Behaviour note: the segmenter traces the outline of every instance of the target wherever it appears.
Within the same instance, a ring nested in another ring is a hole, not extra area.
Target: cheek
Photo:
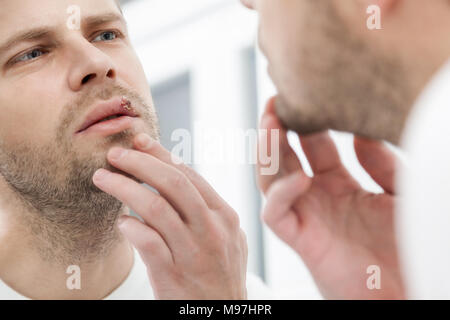
[[[10,95],[1,97],[0,104],[2,111],[0,114],[0,135],[4,142],[13,144],[20,144],[25,142],[29,143],[38,144],[48,140],[51,131],[52,117],[48,115],[48,109],[51,100],[54,104],[54,99],[47,100],[42,96],[42,92],[33,92],[28,85],[26,91],[16,87],[12,91]],[[44,101],[48,101],[49,104],[45,104]]]
[[[284,15],[284,20],[281,16],[267,16],[267,23],[261,25],[260,41],[261,47],[268,59],[270,75],[275,82],[283,87],[292,85],[297,86],[296,79],[298,75],[299,67],[302,58],[303,50],[302,46],[304,39],[301,34],[301,27],[297,21],[288,15]]]
[[[119,80],[125,81],[129,86],[131,88],[141,95],[142,99],[143,97],[147,103],[151,104],[151,97],[150,88],[142,65],[138,57],[134,51],[130,49],[126,54],[121,57],[117,64],[118,72],[118,76]]]
[[[299,40],[302,36],[301,20],[301,10],[298,3],[306,0],[288,0],[290,1],[283,0],[277,1],[267,0],[261,2],[259,9],[260,19],[260,41],[263,48],[271,59],[275,60],[279,63],[288,63],[292,61],[285,61],[294,52],[298,52],[298,48]]]

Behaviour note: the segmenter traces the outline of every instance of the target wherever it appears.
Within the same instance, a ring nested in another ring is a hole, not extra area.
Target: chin
[[[286,129],[294,131],[301,135],[307,135],[322,132],[329,129],[332,129],[326,121],[325,122],[326,118],[323,113],[318,112],[314,115],[308,113],[303,111],[300,104],[292,104],[288,102],[282,95],[278,95],[276,99],[275,104],[275,109],[277,116],[282,124]]]
[[[296,116],[292,106],[289,104],[287,102],[283,95],[280,94],[276,97],[275,102],[275,111],[277,116],[285,128],[289,129],[293,129],[293,124],[295,121]]]

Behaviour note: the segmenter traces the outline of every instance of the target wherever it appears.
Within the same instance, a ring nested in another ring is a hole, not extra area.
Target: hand
[[[117,198],[141,216],[145,223],[133,217],[125,216],[120,218],[119,225],[122,232],[136,248],[146,264],[149,277],[157,299],[247,299],[246,280],[247,248],[245,236],[239,225],[239,217],[203,178],[184,164],[175,164],[170,153],[147,135],[141,134],[134,139],[134,151],[115,147],[108,152],[108,161],[115,167],[157,189],[159,195],[126,176],[103,169],[99,169],[93,180],[97,187]],[[122,150],[126,152],[118,157]]]
[[[395,158],[381,142],[355,138],[354,145],[358,160],[367,173],[385,190],[383,194],[375,194],[365,191],[343,166],[334,143],[327,132],[300,138],[301,145],[314,174],[312,178],[305,174],[298,158],[288,143],[285,130],[274,113],[274,99],[269,102],[261,123],[261,129],[280,129],[280,169],[277,175],[265,176],[259,174],[258,183],[267,198],[267,204],[263,213],[263,219],[273,231],[277,235],[299,254],[310,271],[324,298],[339,299],[404,298],[404,291],[399,269],[393,222],[395,194],[394,186]],[[367,274],[367,268],[372,265],[377,265],[381,270],[381,289],[369,290],[366,283],[371,274]],[[267,143],[261,139],[259,143]]]

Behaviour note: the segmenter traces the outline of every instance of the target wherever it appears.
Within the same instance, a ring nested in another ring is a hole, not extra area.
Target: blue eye
[[[44,54],[44,51],[41,49],[34,49],[20,56],[13,61],[15,62],[22,62],[36,59]]]
[[[42,48],[36,48],[31,50],[12,60],[9,64],[13,65],[13,64],[35,60],[41,56],[48,53],[48,51],[47,51]],[[118,38],[123,36],[123,34],[119,31],[115,31],[111,30],[113,31],[106,31],[99,34],[93,41],[94,42],[104,41],[107,42],[113,41]]]
[[[118,36],[117,32],[111,31],[105,31],[107,32],[103,32],[96,37],[93,41],[95,42],[100,41],[111,41],[115,40]]]

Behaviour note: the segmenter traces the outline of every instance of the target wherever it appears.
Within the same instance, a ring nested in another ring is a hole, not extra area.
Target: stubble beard
[[[408,78],[405,65],[396,57],[388,56],[376,48],[371,48],[364,40],[357,37],[337,15],[330,3],[315,1],[312,5],[321,7],[316,10],[320,18],[315,15],[308,18],[308,39],[304,40],[293,65],[297,67],[293,69],[297,74],[291,84],[285,82],[277,84],[280,94],[276,101],[276,112],[282,122],[287,128],[295,131],[301,135],[306,135],[330,129],[352,133],[366,138],[386,140],[398,144],[409,111],[416,97]]]
[[[55,143],[37,147],[24,144],[19,146],[9,147],[0,144],[0,174],[23,208],[21,216],[17,217],[25,228],[29,229],[30,236],[27,244],[37,251],[43,261],[66,266],[92,262],[107,256],[122,237],[116,226],[117,219],[126,209],[122,202],[97,188],[91,179],[98,168],[105,168],[114,172],[118,172],[138,182],[139,180],[113,167],[106,161],[105,146],[116,144],[131,148],[133,139],[136,133],[131,129],[106,137],[99,146],[100,153],[82,157],[79,153],[72,149],[72,145],[64,133],[68,123],[63,123],[59,129]],[[150,135],[156,140],[160,136],[156,115],[151,112],[152,108],[147,106],[142,116],[148,127]]]

